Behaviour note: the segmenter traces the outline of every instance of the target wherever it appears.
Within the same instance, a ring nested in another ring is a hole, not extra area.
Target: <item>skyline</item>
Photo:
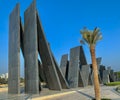
[[[63,0],[58,1],[54,0],[48,1],[46,2],[43,0],[40,1],[36,0],[36,7],[38,11],[47,40],[50,44],[53,53],[59,64],[60,64],[60,60],[62,55],[70,52],[70,49],[81,44],[79,42],[81,38],[80,31],[85,25],[88,29],[93,30],[96,26],[100,28],[103,36],[103,40],[99,41],[96,48],[96,56],[98,57],[102,57],[102,64],[107,66],[111,66],[115,71],[120,71],[120,63],[119,61],[120,57],[119,50],[120,52],[120,47],[118,43],[120,43],[120,38],[119,40],[120,32],[120,20],[119,5],[120,1],[116,2],[112,0],[108,2],[103,0],[98,0],[98,2],[95,2],[95,0],[87,1],[89,0],[81,0],[81,2],[78,0],[70,0],[68,3],[68,0],[65,1]],[[5,73],[7,72],[8,64],[8,43],[9,23],[9,15],[10,13],[18,2],[20,2],[20,14],[22,18],[22,22],[24,25],[24,12],[28,6],[29,6],[32,1],[33,0],[25,0],[27,1],[19,0],[10,0],[9,3],[5,0],[4,1],[0,1],[0,9],[2,9],[0,21],[1,21],[0,28],[0,44],[2,48],[0,50],[0,74]],[[83,45],[84,50],[85,54],[88,64],[90,64],[91,60],[90,56],[89,49],[86,45]],[[24,63],[22,55],[21,56],[21,68],[23,72],[23,69]]]

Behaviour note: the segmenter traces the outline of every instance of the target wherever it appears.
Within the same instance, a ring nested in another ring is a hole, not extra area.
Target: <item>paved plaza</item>
[[[38,95],[24,94],[23,90],[22,92],[23,89],[22,87],[21,94],[17,95],[11,95],[7,93],[7,88],[0,88],[0,100],[92,100],[90,99],[94,98],[94,90],[93,86],[87,86],[89,87],[81,88],[68,89],[64,89],[61,91],[54,91],[47,89],[43,88],[43,91]],[[120,94],[118,94],[117,91],[116,93],[114,89],[116,88],[112,86],[113,87],[105,86],[101,86],[101,94],[103,98],[109,98],[113,100],[120,100]]]

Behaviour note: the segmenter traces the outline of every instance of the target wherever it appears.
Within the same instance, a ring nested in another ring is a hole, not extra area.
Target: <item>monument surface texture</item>
[[[85,56],[84,51],[82,46],[80,46],[80,56],[79,54],[80,58],[80,65],[87,65],[87,61]]]
[[[58,65],[56,60],[55,59],[54,55],[52,53],[53,60],[55,64],[56,69],[58,74],[59,79],[61,83],[62,88],[64,89],[68,89],[69,87],[69,86],[64,76],[63,75],[63,74],[59,66]]]
[[[103,83],[109,83],[110,82],[109,75],[109,71],[108,70],[104,70],[103,73]]]
[[[80,55],[80,47],[79,46],[71,49],[70,50],[70,60],[68,74],[68,82],[71,88],[73,88],[78,87],[78,83],[79,71]]]
[[[64,76],[65,77],[66,77],[66,73],[68,62],[68,54],[66,54],[62,56],[61,60],[60,67]]]
[[[38,49],[41,59],[43,66],[44,66],[43,69],[44,70],[46,79],[49,89],[57,90],[61,90],[62,89],[60,81],[56,70],[54,62],[52,56],[51,52],[49,48],[49,46],[44,34],[41,23],[40,24],[40,20],[37,13],[37,25],[38,39]]]
[[[79,73],[79,86],[83,86],[82,87],[88,86],[89,75],[89,71],[90,65],[82,65]]]
[[[11,13],[9,19],[9,55],[8,59],[9,57],[8,64],[9,62],[8,67],[9,72],[8,87],[8,93],[12,93],[15,94],[20,93],[20,14],[19,5],[18,3]]]
[[[36,19],[37,21],[36,17],[37,19],[36,14],[36,6],[35,1],[34,1],[25,12],[24,15],[25,20],[24,21],[24,44],[25,60],[25,92],[28,93],[39,93],[39,79],[38,75],[39,77],[38,72],[38,50],[37,35],[37,28]]]

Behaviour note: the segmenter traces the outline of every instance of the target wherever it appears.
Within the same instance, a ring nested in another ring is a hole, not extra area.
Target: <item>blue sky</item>
[[[80,45],[79,41],[81,38],[80,31],[85,25],[88,29],[92,30],[96,26],[100,28],[103,35],[103,40],[98,43],[96,47],[96,56],[98,57],[102,57],[102,64],[107,65],[105,66],[110,66],[116,71],[120,70],[120,60],[119,62],[120,56],[120,44],[119,46],[120,40],[120,9],[119,4],[120,6],[120,1],[118,0],[36,0],[37,4],[37,10],[38,10],[45,33],[46,37],[49,42],[51,46],[51,48],[59,64],[60,62],[61,56],[64,54],[69,53],[70,49],[71,48]],[[13,9],[17,2],[21,3],[20,4],[20,14],[22,18],[23,24],[24,22],[24,12],[28,6],[29,6],[32,1],[33,0],[0,0],[0,74],[2,73],[6,73],[8,70],[8,43],[9,23],[9,15],[10,13]],[[84,44],[84,49],[85,53],[88,63],[91,63],[90,55],[88,47]],[[21,58],[21,68],[22,70],[24,65],[22,55]]]

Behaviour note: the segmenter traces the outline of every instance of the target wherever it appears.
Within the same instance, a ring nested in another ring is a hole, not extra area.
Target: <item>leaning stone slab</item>
[[[88,85],[89,75],[89,71],[90,65],[82,65],[80,70],[79,73],[79,86],[80,86],[84,87]]]
[[[110,81],[113,82],[114,82],[115,78],[114,77],[114,70],[110,70]]]
[[[103,73],[103,83],[109,83],[110,82],[109,75],[109,70],[104,70]]]
[[[84,51],[82,46],[80,46],[80,56],[79,54],[80,58],[80,65],[87,65],[87,62]]]
[[[38,49],[41,59],[43,66],[43,67],[45,74],[46,79],[48,87],[50,88],[48,89],[56,90],[60,90],[62,89],[60,81],[57,73],[53,59],[49,48],[48,43],[44,34],[41,23],[40,24],[40,20],[37,13],[37,25],[38,39]]]
[[[23,26],[21,20],[20,21],[20,45],[22,52],[24,60],[25,58],[24,45],[24,31]],[[39,90],[40,92],[42,88],[41,85],[41,80],[44,80],[43,77],[43,71],[41,67],[41,65],[39,60],[38,58],[38,63],[39,77]],[[42,76],[42,79],[41,78]],[[26,86],[25,87],[26,89]]]
[[[68,54],[64,54],[61,59],[60,67],[62,72],[64,76],[65,78],[66,76],[66,71],[68,63]]]
[[[110,75],[111,67],[107,67],[107,69]]]
[[[16,94],[20,93],[20,14],[19,5],[18,3],[11,13],[9,17],[9,55],[8,59],[9,57],[8,64],[9,62],[8,67],[8,72],[9,70],[8,74],[9,72],[8,76],[9,74],[8,83],[8,93],[12,94]]]
[[[90,68],[89,79],[88,84],[90,85],[94,85],[94,76],[92,75],[94,75],[92,67],[92,64],[90,64]],[[102,83],[102,80],[100,75],[100,71],[98,69],[98,74],[99,82]]]
[[[101,57],[97,57],[99,58],[96,58],[97,64],[98,65],[102,64],[101,63],[102,58]]]
[[[54,61],[55,65],[59,77],[59,79],[61,83],[61,85],[63,89],[68,89],[69,88],[69,86],[64,76],[63,76],[61,69],[59,67],[55,58],[54,55],[52,54],[52,57],[53,57],[53,61]],[[52,52],[51,52],[52,53]]]
[[[70,61],[68,71],[68,81],[69,85],[71,88],[75,88],[78,87],[78,82],[79,74],[79,70],[80,56],[80,46],[70,49]]]
[[[100,72],[101,81],[103,81],[103,71],[105,70],[105,66],[101,65],[100,64],[99,74]]]
[[[39,84],[38,69],[38,50],[37,35],[37,26],[36,21],[37,21],[36,17],[37,19],[36,12],[36,6],[35,8],[36,3],[35,0],[34,0],[32,4],[28,7],[24,14],[24,25],[25,23],[24,28],[24,49],[25,55],[24,53],[25,57],[25,92],[27,93],[38,94],[39,92]]]
[[[72,87],[73,88],[78,87],[78,79],[80,78],[79,75],[79,68],[80,70],[82,65],[87,65],[87,62],[85,56],[84,51],[82,46],[77,46],[79,47],[72,48],[70,51],[70,59],[68,71],[68,82],[71,88]]]

